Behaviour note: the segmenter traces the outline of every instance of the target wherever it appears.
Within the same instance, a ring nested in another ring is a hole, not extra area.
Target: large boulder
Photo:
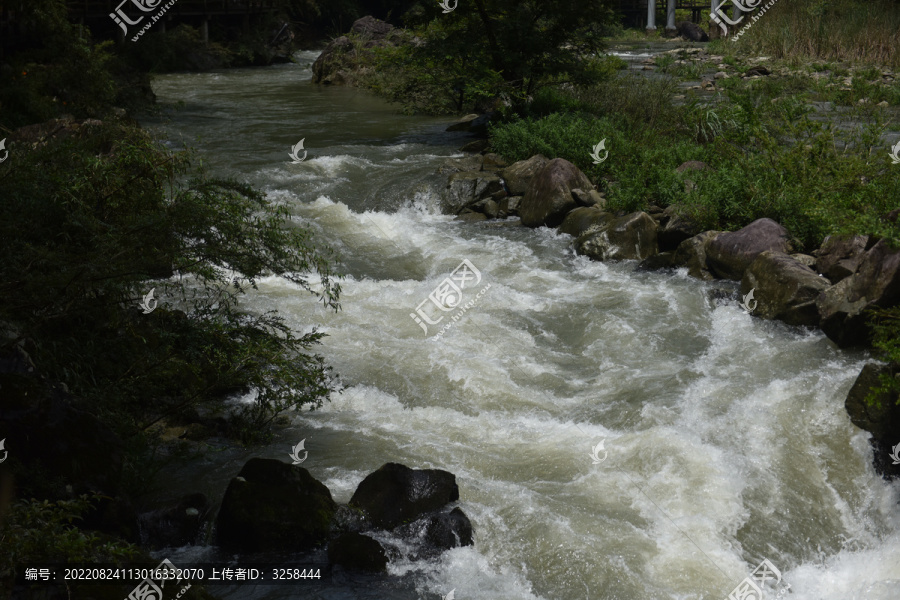
[[[592,185],[589,179],[572,163],[564,159],[556,158],[547,163],[531,181],[519,208],[519,215],[525,227],[539,227],[544,226],[555,227],[559,225],[570,211],[579,206],[572,193],[574,188],[591,189]]]
[[[817,300],[818,308],[822,318],[821,327],[828,337],[842,347],[867,344],[870,334],[867,327],[864,313],[867,309],[875,307],[887,308],[900,303],[900,250],[893,250],[883,239],[873,246],[865,253],[855,274],[842,280],[822,293]]]
[[[563,233],[571,235],[577,238],[586,232],[590,229],[601,229],[614,219],[613,215],[596,207],[579,207],[567,214],[563,222],[558,229],[558,233]]]
[[[348,36],[341,36],[331,41],[312,65],[312,83],[338,85],[355,85],[358,74],[364,72],[361,66],[374,55],[375,48],[393,46],[402,41],[401,30],[396,30],[390,24],[367,15],[354,22]],[[355,39],[360,47],[354,44]]]
[[[331,564],[340,565],[346,568],[371,572],[385,572],[388,561],[385,551],[379,542],[368,536],[355,532],[346,532],[341,534],[329,543],[327,550],[328,559]]]
[[[304,551],[326,542],[336,506],[327,487],[317,480],[304,468],[273,459],[253,458],[246,463],[238,475],[228,485],[216,523],[218,542],[223,546],[247,552],[277,550]]]
[[[528,159],[517,162],[501,170],[499,174],[503,179],[506,185],[507,190],[511,196],[522,196],[527,192],[530,182],[546,165],[550,161],[545,156],[538,154]]]
[[[700,26],[688,21],[682,21],[675,24],[678,32],[685,40],[697,42],[706,42],[710,40],[709,36]]]
[[[826,237],[817,255],[815,269],[834,283],[838,282],[854,274],[858,269],[863,259],[870,237],[858,235],[850,238],[831,236]]]
[[[657,224],[646,212],[636,212],[612,220],[603,227],[588,230],[575,240],[576,253],[599,261],[633,259],[642,260],[657,253]]]
[[[880,386],[879,376],[884,375],[897,377],[888,366],[871,363],[865,365],[849,392],[845,402],[845,407],[853,424],[872,434],[872,444],[874,451],[874,462],[875,470],[887,478],[900,477],[900,465],[893,465],[890,456],[891,449],[900,443],[900,407],[896,393],[892,394],[882,393],[877,395],[871,403],[866,400],[874,388]]]
[[[429,512],[437,510],[449,503],[459,499],[459,491],[454,474],[445,471],[433,469],[415,470],[397,463],[388,463],[362,480],[351,499],[348,505],[362,510],[375,527],[390,529],[402,524],[410,522]]]
[[[688,269],[688,275],[706,281],[712,280],[715,278],[709,271],[707,267],[707,249],[710,243],[723,233],[716,231],[706,231],[684,241],[679,245],[675,252],[673,263],[674,267],[683,267]]]
[[[475,203],[489,198],[494,194],[504,189],[499,176],[490,172],[478,171],[476,172],[459,172],[450,176],[446,192],[442,200],[442,209],[445,214],[458,214],[464,209]]]
[[[719,235],[708,245],[706,253],[708,267],[713,274],[723,279],[741,280],[746,269],[763,251],[775,251],[789,254],[790,248],[787,229],[769,218],[761,218],[735,232],[729,232]]]
[[[760,254],[746,270],[741,283],[741,293],[747,295],[751,290],[755,290],[754,297],[758,304],[754,312],[757,316],[768,319],[777,319],[792,325],[817,326],[820,319],[816,304],[817,296],[830,286],[829,282],[814,271],[790,256],[780,252],[767,251]]]

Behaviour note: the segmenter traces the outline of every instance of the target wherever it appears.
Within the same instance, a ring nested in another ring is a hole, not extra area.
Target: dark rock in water
[[[166,509],[157,510],[140,515],[139,519],[142,543],[154,549],[158,549],[166,547],[177,547],[196,543],[203,520],[209,511],[209,504],[205,494],[195,493],[182,498],[176,506]]]
[[[746,269],[758,255],[765,251],[790,252],[787,230],[771,219],[763,218],[755,221],[738,231],[722,233],[709,243],[706,252],[708,269],[717,277],[735,280],[741,280]]]
[[[509,196],[500,200],[499,203],[500,210],[499,217],[504,218],[508,216],[516,216],[518,213],[518,207],[521,202],[522,196]]]
[[[499,174],[502,177],[511,196],[523,196],[526,192],[530,183],[533,178],[550,160],[542,155],[538,154],[526,160],[516,162],[512,165],[500,171]]]
[[[837,283],[856,272],[864,256],[865,251],[869,249],[869,236],[860,235],[847,238],[829,236],[825,238],[816,258],[816,269],[834,283]]]
[[[510,165],[507,160],[501,156],[495,153],[488,153],[483,156],[482,169],[486,171],[496,172]]]
[[[677,214],[675,206],[670,206],[664,212],[665,218],[663,219],[664,223],[658,231],[658,241],[660,251],[675,251],[682,242],[700,233],[701,229],[691,218]]]
[[[464,172],[454,173],[449,180],[446,192],[442,200],[442,208],[445,214],[458,214],[464,209],[482,200],[488,199],[493,194],[503,189],[500,177],[493,173],[484,171]]]
[[[842,347],[866,344],[870,336],[864,312],[868,309],[875,307],[886,308],[900,304],[900,250],[894,250],[882,239],[865,252],[856,273],[823,292],[817,300],[818,307],[822,318],[821,327],[828,337]]]
[[[675,24],[679,34],[687,40],[697,42],[705,42],[709,41],[709,36],[700,26],[688,21],[682,21]]]
[[[347,532],[340,535],[329,543],[327,549],[328,559],[331,564],[339,565],[346,568],[372,572],[385,572],[388,560],[384,549],[379,542],[368,536],[354,532]]]
[[[404,542],[413,546],[411,557],[415,560],[432,558],[447,550],[457,547],[474,545],[474,541],[472,524],[463,511],[458,507],[449,512],[430,514],[414,522],[395,529],[394,533],[399,535],[403,538]]]
[[[354,22],[351,28],[350,35],[363,44],[361,49],[355,48],[352,40],[347,36],[340,36],[328,44],[312,66],[313,75],[312,82],[320,84],[345,85],[355,85],[357,78],[357,72],[362,73],[365,68],[364,58],[373,56],[377,48],[395,46],[402,42],[401,30],[395,30],[393,26],[369,15]]]
[[[572,190],[573,199],[581,206],[586,207],[594,207],[605,208],[606,204],[606,200],[603,195],[594,189],[583,190],[579,188],[576,188]]]
[[[563,233],[578,237],[592,228],[596,230],[602,229],[614,219],[613,215],[596,207],[579,207],[567,214],[563,222],[558,229],[558,233]]]
[[[754,289],[757,305],[753,314],[766,319],[777,319],[792,325],[817,326],[820,318],[816,303],[817,296],[830,286],[830,282],[805,265],[784,253],[767,251],[760,254],[745,272],[741,285],[741,294],[747,294]]]
[[[464,115],[459,121],[448,126],[444,131],[451,132],[466,132],[470,131],[472,122],[478,118],[477,114]]]
[[[707,259],[706,254],[708,246],[716,237],[722,233],[718,231],[706,231],[684,241],[679,245],[675,252],[674,261],[674,267],[686,267],[690,276],[706,281],[713,280],[714,277],[707,268]]]
[[[336,506],[327,487],[317,480],[304,468],[272,459],[254,458],[247,462],[238,475],[229,482],[216,523],[218,541],[223,546],[247,552],[274,550],[302,551],[310,549],[326,541]]]
[[[889,366],[869,363],[863,369],[849,392],[845,402],[845,407],[853,424],[872,434],[872,444],[874,452],[873,463],[877,472],[887,479],[900,478],[900,465],[893,465],[890,456],[892,448],[900,443],[900,407],[897,394],[879,394],[871,404],[865,400],[873,388],[880,385],[879,375],[898,377]]]
[[[397,463],[388,463],[369,475],[361,482],[348,505],[363,510],[375,527],[391,529],[406,522],[412,521],[429,512],[437,510],[449,503],[459,499],[459,491],[454,474],[436,469],[415,470]]]
[[[76,493],[99,491],[114,495],[118,488],[123,466],[124,444],[115,433],[94,416],[73,406],[75,398],[58,388],[50,388],[34,374],[2,373],[0,377],[0,422],[3,426],[3,436],[10,460],[18,461],[30,471],[44,473],[48,488],[41,491],[49,496],[62,497],[62,489],[49,489],[52,485],[71,485]]]
[[[596,229],[590,229],[575,240],[575,249],[577,254],[587,256],[593,260],[623,260],[632,259],[643,260],[657,253],[657,223],[645,212],[636,212],[612,220],[603,227]]]
[[[338,76],[343,65],[345,56],[350,55],[353,48],[353,44],[347,36],[341,36],[331,41],[312,65],[312,70],[313,74],[312,83],[331,84],[335,84],[339,85],[347,83],[345,76]]]
[[[589,179],[573,163],[557,157],[548,163],[532,178],[518,211],[524,225],[531,228],[544,226],[555,227],[562,223],[565,216],[578,206],[571,193],[574,188],[591,189],[592,185]]]
[[[675,253],[670,251],[671,252],[663,252],[652,256],[642,261],[635,269],[639,271],[655,271],[675,268]]]

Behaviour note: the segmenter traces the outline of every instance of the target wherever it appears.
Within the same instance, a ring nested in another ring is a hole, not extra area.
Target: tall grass
[[[798,61],[808,59],[862,62],[900,68],[900,3],[890,0],[780,0],[735,42],[725,41],[719,43],[737,47],[738,51]]]

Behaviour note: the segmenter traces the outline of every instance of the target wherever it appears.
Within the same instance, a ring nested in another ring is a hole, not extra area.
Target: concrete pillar
[[[667,13],[667,17],[666,30],[669,32],[674,32],[676,28],[675,26],[675,22],[676,0],[668,0]]]
[[[721,37],[721,30],[719,24],[710,18],[709,25],[709,35],[710,39],[717,39]],[[724,0],[711,0],[711,15],[718,7]]]
[[[647,6],[648,10],[647,15],[647,23],[646,30],[656,30],[656,8],[655,4],[656,0],[647,0]]]
[[[208,44],[209,40],[208,22],[208,18],[206,15],[202,18],[200,30],[202,40],[203,40],[204,44]]]

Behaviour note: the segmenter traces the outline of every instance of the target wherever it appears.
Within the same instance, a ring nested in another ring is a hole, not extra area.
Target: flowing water
[[[362,478],[388,461],[456,473],[461,507],[474,523],[476,545],[449,551],[431,562],[397,558],[390,566],[391,578],[353,579],[319,585],[232,587],[220,591],[227,598],[439,598],[454,589],[456,599],[723,600],[765,557],[780,570],[792,600],[897,600],[900,596],[900,484],[888,485],[873,472],[867,434],[852,426],[842,404],[867,355],[836,350],[822,335],[751,317],[719,291],[731,284],[703,283],[681,274],[636,273],[632,262],[600,264],[574,255],[569,238],[550,230],[454,221],[436,208],[447,177],[435,173],[468,138],[444,132],[447,120],[400,116],[394,108],[359,90],[317,87],[308,83],[313,53],[298,53],[298,64],[206,74],[165,74],[154,81],[164,114],[146,123],[172,146],[194,145],[214,173],[245,179],[285,204],[341,255],[343,310],[334,314],[293,285],[269,277],[245,301],[255,310],[277,309],[300,332],[317,325],[329,334],[320,350],[348,388],[317,411],[293,414],[293,425],[269,447],[208,452],[169,478],[179,493],[197,490],[219,499],[229,480],[253,455],[287,460],[290,447],[305,438],[309,457],[302,465],[330,488],[337,502],[347,502]],[[469,309],[424,331],[410,315],[466,258],[481,276],[461,293]],[[167,551],[175,564],[216,556],[212,546]],[[287,152],[303,138],[307,160],[293,165]]]

